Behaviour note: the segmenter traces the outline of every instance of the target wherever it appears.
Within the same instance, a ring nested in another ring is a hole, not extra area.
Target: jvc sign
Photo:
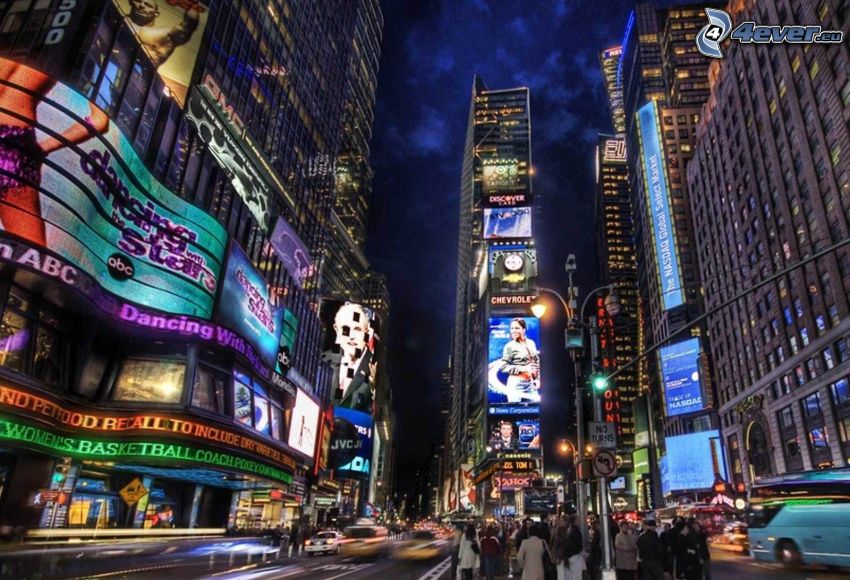
[[[612,449],[616,449],[617,445],[616,428],[616,424],[612,422],[590,422],[588,425],[588,433],[589,439],[594,448]]]
[[[787,43],[802,44],[825,43],[830,44],[843,42],[843,31],[837,31],[823,30],[821,26],[812,25],[806,26],[799,25],[777,26],[758,25],[750,21],[741,23],[733,31],[730,14],[722,10],[710,8],[704,8],[709,22],[698,33],[695,40],[699,52],[706,56],[714,58],[724,58],[719,46],[727,37],[744,44],[774,44]]]

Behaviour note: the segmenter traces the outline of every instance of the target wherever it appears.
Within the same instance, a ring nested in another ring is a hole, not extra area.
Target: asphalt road
[[[809,580],[847,580],[850,576],[850,571],[830,571],[820,568],[807,568],[792,571],[786,570],[780,565],[757,562],[747,556],[728,552],[712,551],[712,580],[722,580],[726,579],[737,580],[766,579]]]

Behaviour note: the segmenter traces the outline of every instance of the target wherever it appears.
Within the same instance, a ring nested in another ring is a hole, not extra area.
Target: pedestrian
[[[601,537],[598,523],[598,520],[594,519],[590,523],[588,529],[588,535],[589,555],[587,561],[587,569],[590,580],[598,580],[601,570],[602,558]]]
[[[702,580],[702,573],[698,555],[698,547],[690,523],[685,523],[680,530],[678,538],[676,556],[676,578],[682,578],[686,580]]]
[[[635,580],[637,568],[637,538],[633,532],[631,524],[625,521],[619,525],[619,532],[615,537],[614,541],[615,551],[615,564],[617,580]]]
[[[557,580],[581,580],[584,564],[581,534],[574,522],[576,517],[563,515],[555,531],[552,548],[552,556],[556,566]]]
[[[517,561],[522,570],[521,580],[546,580],[544,554],[549,555],[548,547],[541,537],[543,533],[540,527],[536,526],[529,530],[529,537],[523,541],[519,548],[517,555]]]
[[[692,531],[697,547],[697,552],[703,580],[711,580],[710,561],[710,552],[708,546],[708,535],[706,531],[699,522],[695,521],[692,527]]]
[[[480,549],[475,528],[471,522],[467,527],[460,541],[458,555],[458,567],[461,573],[461,580],[472,580],[474,569],[480,567],[479,559]]]
[[[516,538],[516,542],[515,544],[518,551],[524,541],[530,536],[530,529],[532,522],[531,518],[526,517],[523,521],[521,526],[517,533]]]
[[[644,523],[644,531],[638,538],[637,542],[638,554],[640,559],[641,577],[642,580],[665,580],[665,571],[669,568],[666,548],[662,543],[656,531],[656,524],[655,520],[646,520]]]
[[[501,554],[501,544],[498,538],[495,526],[489,526],[481,539],[480,544],[481,558],[483,573],[486,580],[494,580],[497,570],[497,563]]]

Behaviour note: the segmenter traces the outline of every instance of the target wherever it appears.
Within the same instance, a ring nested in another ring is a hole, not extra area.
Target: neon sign
[[[251,473],[267,478],[277,480],[288,484],[292,482],[292,475],[281,470],[256,461],[219,452],[175,444],[145,441],[127,442],[123,441],[91,440],[60,435],[32,426],[0,418],[0,439],[21,442],[40,449],[81,457],[103,460],[126,459],[160,459],[177,460],[202,464],[219,468],[228,468]]]

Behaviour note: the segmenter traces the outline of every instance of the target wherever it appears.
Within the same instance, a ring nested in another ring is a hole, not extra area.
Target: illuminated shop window
[[[127,358],[124,363],[115,386],[114,399],[120,401],[129,401],[167,403],[179,403],[182,398],[185,369],[185,363],[181,361],[170,361]]]
[[[192,397],[192,405],[205,410],[220,414],[225,414],[225,394],[227,386],[229,382],[229,374],[201,363],[199,364],[195,374]]]

